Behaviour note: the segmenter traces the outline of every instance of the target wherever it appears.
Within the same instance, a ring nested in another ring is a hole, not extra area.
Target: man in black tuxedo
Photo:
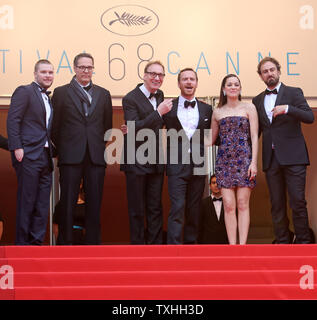
[[[162,145],[160,137],[160,130],[163,126],[162,116],[170,110],[172,106],[172,99],[168,99],[164,100],[164,94],[159,88],[162,86],[165,75],[164,67],[160,61],[151,61],[145,66],[143,80],[143,84],[138,84],[137,87],[127,94],[122,101],[125,122],[127,123],[128,131],[124,138],[124,159],[120,169],[125,172],[128,203],[128,210],[130,226],[130,240],[131,244],[162,244],[163,213],[161,199],[164,176],[164,161],[162,157]],[[152,138],[145,137],[141,141],[134,136],[142,133],[142,130],[146,136],[145,128],[152,134]],[[144,144],[148,144],[148,149],[142,154],[138,153]],[[146,219],[146,229],[144,223],[144,219]]]
[[[104,155],[105,149],[105,133],[112,128],[112,103],[109,91],[92,83],[92,78],[94,66],[94,59],[89,53],[80,53],[74,59],[74,67],[75,75],[69,84],[56,88],[52,98],[54,113],[52,132],[52,140],[56,147],[60,174],[60,184],[61,190],[60,203],[61,217],[59,228],[59,236],[58,243],[67,245],[71,245],[73,241],[73,219],[76,208],[81,179],[83,179],[84,187],[86,194],[85,227],[85,244],[95,245],[100,244],[101,239],[100,230],[100,212],[103,190],[106,163]]]
[[[198,243],[203,244],[228,244],[228,240],[224,218],[224,211],[221,194],[221,191],[218,187],[216,180],[216,176],[212,175],[210,179],[210,188],[211,194],[207,197],[202,200],[201,204],[200,215],[199,230]]]
[[[11,152],[13,166],[16,171],[18,183],[17,200],[16,231],[16,238],[15,243],[18,245],[40,245],[44,240],[48,218],[53,165],[52,160],[52,149],[50,137],[52,113],[48,89],[52,85],[54,77],[54,69],[52,64],[47,60],[40,60],[35,64],[34,71],[34,81],[29,85],[21,86],[16,89],[12,96],[7,121],[8,145]]]
[[[197,242],[199,220],[200,204],[203,194],[207,170],[203,170],[204,164],[205,149],[204,144],[204,129],[210,129],[212,111],[212,107],[196,99],[195,94],[198,83],[197,73],[192,68],[187,68],[180,71],[178,75],[178,85],[182,94],[178,98],[174,100],[172,110],[164,116],[164,120],[167,131],[167,160],[166,171],[168,178],[168,186],[171,205],[168,219],[167,244],[193,244]]]
[[[306,145],[301,128],[301,122],[309,124],[314,122],[314,115],[305,98],[301,89],[287,86],[280,82],[280,64],[276,59],[269,57],[265,57],[258,65],[258,73],[263,81],[267,86],[267,89],[254,98],[253,102],[257,109],[259,117],[259,128],[263,135],[262,147],[263,167],[270,192],[272,220],[277,243],[292,243],[291,234],[289,227],[289,221],[287,216],[286,195],[286,189],[288,193],[297,243],[310,243],[310,238],[308,218],[305,196],[306,166],[310,164]]]

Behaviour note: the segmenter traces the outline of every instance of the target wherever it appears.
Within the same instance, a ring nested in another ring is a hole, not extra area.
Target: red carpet
[[[13,267],[13,289],[5,289],[10,277],[3,271],[0,275],[0,299],[14,299],[18,300],[31,299],[69,299],[76,300],[80,299],[139,300],[224,300],[308,299],[317,299],[317,289],[314,282],[317,266],[317,245],[265,245],[227,246],[223,245],[165,246],[72,246],[17,247],[13,246],[0,247],[0,268],[7,265]]]

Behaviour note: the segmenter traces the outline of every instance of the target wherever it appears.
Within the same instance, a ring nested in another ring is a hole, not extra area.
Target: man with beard
[[[309,165],[309,158],[303,134],[301,128],[301,122],[309,124],[314,122],[314,115],[305,98],[301,89],[284,85],[280,80],[281,68],[279,63],[275,58],[267,57],[259,62],[257,71],[263,82],[267,85],[267,89],[254,98],[253,102],[257,109],[259,117],[259,128],[263,135],[262,147],[263,167],[269,189],[271,202],[271,211],[275,235],[276,239],[276,243],[292,243],[289,227],[289,221],[287,216],[286,195],[286,191],[288,192],[296,238],[296,243],[310,243],[310,238],[308,218],[305,195],[306,166]]]

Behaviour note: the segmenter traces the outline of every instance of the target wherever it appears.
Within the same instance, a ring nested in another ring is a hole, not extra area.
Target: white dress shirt
[[[51,108],[48,96],[43,92],[41,92],[41,94],[44,104],[46,112],[46,128],[48,128],[48,125],[51,114]],[[49,147],[48,142],[47,140],[44,147]],[[41,86],[37,83],[38,87],[39,85],[39,90],[41,90],[40,87]]]
[[[272,122],[273,114],[273,110],[276,102],[277,96],[276,94],[268,94],[270,95],[265,95],[264,101],[264,105],[267,116],[270,121],[271,124]],[[276,89],[277,91],[278,92],[280,88],[281,84],[280,82],[273,90]],[[266,89],[269,90],[271,89]]]
[[[273,113],[273,109],[274,109],[277,97],[277,95],[275,94],[268,94],[270,95],[265,95],[264,101],[264,105],[267,116],[269,118],[270,122],[271,123],[272,123]],[[281,85],[281,83],[280,82],[273,90],[276,89],[278,93]],[[286,114],[288,111],[288,105],[285,112]],[[267,88],[267,90],[271,90],[269,89]]]
[[[151,94],[147,89],[143,83],[139,88],[148,99],[150,95]],[[154,96],[150,99],[149,100],[152,105],[154,110],[158,109],[157,108],[157,102]]]
[[[212,194],[211,197],[211,201],[212,199],[214,206],[217,216],[219,222],[220,218],[222,204],[222,201],[213,201],[213,197],[214,198],[218,198],[216,197]]]
[[[190,106],[187,108],[184,107],[184,103],[186,99],[184,97],[180,96],[179,98],[178,105],[177,115],[180,122],[189,140],[191,139],[194,133],[197,128],[199,120],[198,102],[195,98],[190,101],[196,101],[196,104],[194,108]]]

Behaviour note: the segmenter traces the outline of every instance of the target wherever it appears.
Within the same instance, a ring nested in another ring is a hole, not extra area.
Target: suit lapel
[[[49,102],[51,113],[50,111],[50,116],[48,122],[48,129],[50,130],[52,123],[53,115],[53,111],[52,104],[50,99],[49,97]]]
[[[217,223],[221,223],[222,219],[224,219],[223,214],[223,204],[221,205],[221,209],[219,219],[218,218],[212,197],[212,196],[213,195],[209,196],[210,206],[212,209],[212,214],[214,219]]]
[[[34,81],[32,84],[33,91],[34,89],[35,94],[39,101],[43,112],[44,114],[45,124],[46,122],[46,111],[44,103],[42,96],[42,94],[39,89],[37,84]]]
[[[70,86],[68,86],[67,91],[70,97],[73,101],[74,104],[76,108],[83,117],[85,118],[85,116],[82,108],[82,104],[74,89]]]
[[[53,109],[51,99],[48,95],[48,100],[50,108],[50,116],[48,120],[48,129],[50,130],[52,124],[53,114]]]
[[[276,106],[281,104],[281,100],[284,93],[285,86],[283,84],[282,82],[278,92],[277,98],[275,103],[275,107]]]
[[[153,112],[154,109],[153,106],[150,101],[140,89],[140,85],[138,85],[135,89],[136,99],[139,101],[142,108],[145,113],[149,113]]]
[[[199,118],[197,128],[198,129],[200,128],[202,123],[204,120],[205,119],[203,110],[202,109],[202,103],[201,105],[200,101],[196,100],[197,102],[198,110],[199,114]]]
[[[215,207],[213,202],[212,195],[209,196],[210,208],[212,208],[211,212],[212,210],[211,214],[213,217],[211,218],[215,221],[218,221],[218,217],[217,216]]]
[[[260,97],[260,102],[259,106],[260,110],[260,115],[259,115],[263,120],[266,126],[270,126],[271,124],[266,112],[264,104],[265,92],[262,92],[261,96]]]
[[[51,101],[49,97],[48,96],[48,100],[50,108],[50,116],[48,121],[48,125],[46,125],[46,110],[42,95],[37,84],[33,82],[32,85],[33,88],[42,108],[43,114],[43,118],[45,126],[45,129],[46,127],[48,131],[50,131],[52,123],[53,115],[53,110]]]
[[[282,83],[279,89],[277,97],[275,103],[274,107],[280,105],[281,103],[282,98],[284,93],[284,89],[285,87]],[[275,117],[275,119],[273,116],[272,121],[272,125],[277,119],[278,121],[279,117]]]
[[[157,108],[162,101],[163,103],[164,97],[163,92],[161,90],[157,91],[159,92],[159,96],[157,100]]]
[[[175,128],[177,131],[182,130],[183,130],[183,128],[179,119],[177,115],[179,101],[179,97],[174,100],[173,99],[173,104],[172,108],[170,112],[171,117],[175,120]]]
[[[97,90],[99,89],[95,86],[93,86],[92,96],[92,100],[91,104],[89,108],[89,117],[93,113],[96,107],[101,91],[102,90]]]
[[[224,207],[222,202],[220,216],[219,223],[224,223]]]

